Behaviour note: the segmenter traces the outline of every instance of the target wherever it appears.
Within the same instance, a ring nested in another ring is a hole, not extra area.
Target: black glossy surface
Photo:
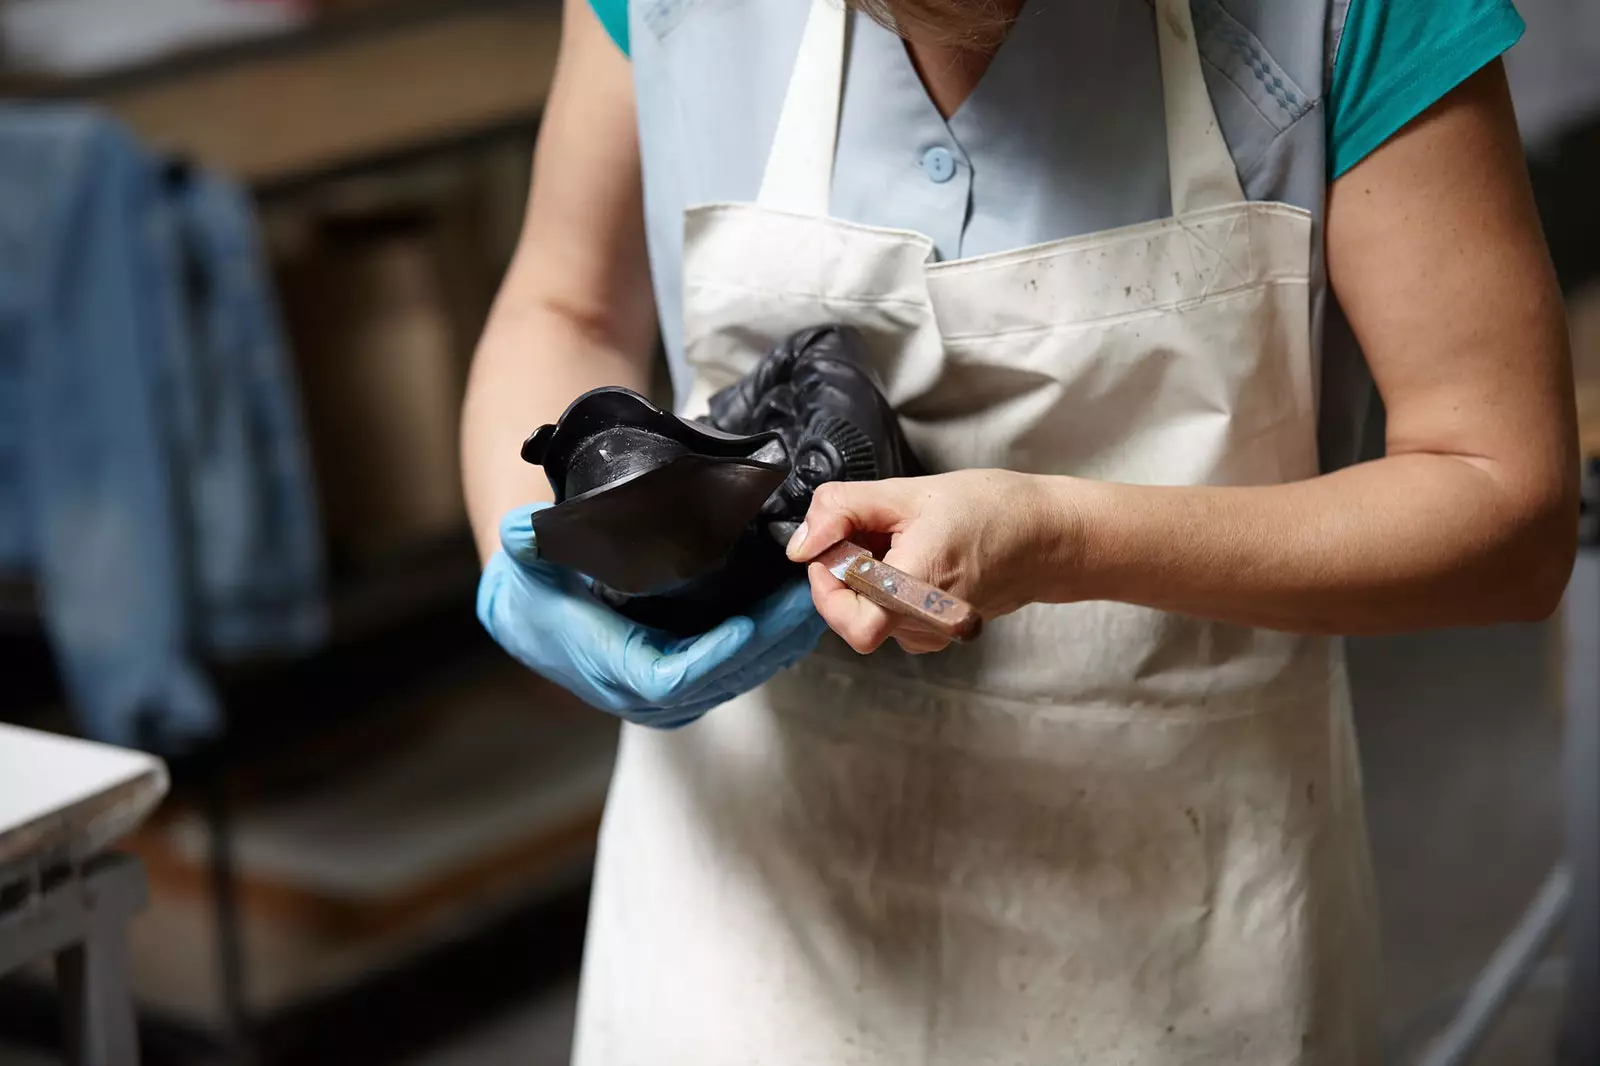
[[[633,472],[610,487],[534,514],[534,525],[540,556],[590,576],[616,592],[631,596],[666,593],[719,567],[748,529],[769,496],[785,478],[786,466],[710,459],[686,452],[653,469]]]
[[[829,481],[878,479],[921,473],[875,377],[863,336],[848,327],[820,326],[797,332],[773,348],[744,379],[712,396],[706,421],[689,422],[656,407],[631,390],[613,387],[593,390],[572,403],[556,425],[542,427],[523,444],[523,459],[544,466],[556,495],[556,506],[534,513],[533,523],[541,557],[594,577],[596,594],[630,618],[681,636],[702,632],[729,616],[746,611],[802,572],[783,555],[784,534],[806,515],[814,488]]]
[[[789,463],[781,440],[774,432],[735,437],[686,421],[658,408],[631,390],[609,387],[588,392],[572,403],[556,425],[542,427],[523,445],[523,458],[543,466],[555,492],[556,506],[534,513],[533,526],[541,558],[580,571],[624,598],[665,593],[718,568],[760,512],[762,505],[788,474]]]

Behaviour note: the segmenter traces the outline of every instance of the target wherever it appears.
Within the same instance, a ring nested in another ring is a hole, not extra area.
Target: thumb
[[[532,565],[539,560],[532,520],[533,513],[548,507],[549,503],[536,503],[515,508],[501,519],[499,530],[502,547],[511,559],[525,566]]]
[[[805,563],[840,541],[862,533],[891,534],[902,531],[914,517],[920,502],[920,494],[913,487],[916,479],[891,479],[879,481],[857,482],[832,482],[819,486],[813,495],[805,520],[795,532],[786,549],[789,559]]]

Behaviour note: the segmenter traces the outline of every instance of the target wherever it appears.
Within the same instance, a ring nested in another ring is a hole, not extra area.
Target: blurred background
[[[557,47],[558,5],[519,0],[0,0],[0,720],[142,747],[168,759],[173,791],[125,847],[144,864],[151,900],[130,930],[130,966],[146,1063],[541,1064],[567,1061],[589,870],[616,735],[613,723],[517,668],[480,633],[471,611],[477,569],[461,508],[455,432],[467,360],[518,230],[532,149]],[[1352,658],[1386,940],[1388,1037],[1394,1062],[1411,1062],[1445,1024],[1567,851],[1576,781],[1599,777],[1592,728],[1582,751],[1565,742],[1563,669],[1600,668],[1600,647],[1564,639],[1561,622],[1353,643]],[[1587,451],[1600,455],[1600,1],[1518,0],[1530,32],[1507,59],[1545,225],[1569,301]],[[1563,928],[1593,918],[1593,882],[1579,876],[1568,923],[1535,952],[1472,1061],[1507,1066],[1556,1062],[1572,952]],[[0,1065],[43,1066],[63,1061],[50,969],[40,964],[0,978]],[[12,898],[0,883],[0,938]]]

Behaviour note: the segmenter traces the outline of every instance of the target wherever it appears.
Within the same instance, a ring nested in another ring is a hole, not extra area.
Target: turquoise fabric
[[[603,27],[625,56],[630,54],[628,7],[627,0],[590,0],[590,4]]]
[[[1510,0],[1350,0],[1326,100],[1329,176],[1339,176],[1473,73],[1505,51],[1520,38],[1525,25]],[[629,53],[627,0],[589,0],[598,18],[624,55]]]
[[[1510,0],[1351,0],[1327,95],[1330,176],[1337,178],[1383,143],[1399,129],[1518,41],[1525,25]]]

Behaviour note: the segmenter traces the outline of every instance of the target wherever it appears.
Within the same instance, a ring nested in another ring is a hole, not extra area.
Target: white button
[[[926,150],[920,162],[930,181],[937,183],[948,182],[955,174],[956,166],[954,157],[948,149],[942,146],[935,146]]]

